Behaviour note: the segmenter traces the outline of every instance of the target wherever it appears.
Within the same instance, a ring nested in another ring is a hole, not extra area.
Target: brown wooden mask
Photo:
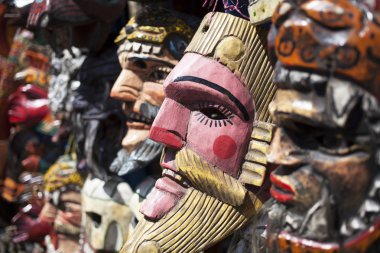
[[[164,99],[164,89],[162,84],[166,77],[182,56],[187,45],[193,33],[191,26],[186,23],[184,19],[172,13],[164,11],[157,11],[142,13],[131,19],[122,30],[119,37],[117,38],[117,42],[125,41],[120,46],[118,51],[120,64],[123,69],[113,87],[110,96],[124,102],[124,111],[128,119],[128,132],[122,142],[124,149],[131,155],[129,160],[135,160],[134,164],[139,163],[141,168],[158,156],[161,152],[162,146],[151,141],[147,141],[151,125]],[[134,157],[137,151],[146,157]],[[126,169],[125,171],[119,171],[119,175],[127,173]],[[128,171],[135,168],[129,166]],[[153,152],[144,152],[148,149]]]
[[[380,232],[378,232],[380,207],[378,166],[379,134],[378,126],[380,118],[378,72],[380,66],[376,56],[380,52],[377,40],[380,36],[378,16],[360,3],[349,1],[322,1],[309,0],[305,1],[286,1],[279,5],[274,16],[270,39],[270,45],[275,52],[278,60],[275,71],[275,81],[279,88],[275,99],[270,106],[271,116],[280,128],[276,129],[267,160],[280,166],[271,175],[271,194],[275,201],[268,203],[264,211],[268,219],[267,239],[264,252],[378,252]]]

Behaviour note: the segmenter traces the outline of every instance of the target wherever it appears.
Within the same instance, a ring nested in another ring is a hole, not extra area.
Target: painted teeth
[[[132,121],[136,121],[141,122],[148,124],[152,124],[153,120],[145,117],[139,114],[135,113],[131,113],[128,115],[128,119]]]
[[[189,184],[185,178],[177,173],[171,170],[167,169],[163,169],[162,176],[167,176],[174,179],[178,182],[186,186],[189,186]]]

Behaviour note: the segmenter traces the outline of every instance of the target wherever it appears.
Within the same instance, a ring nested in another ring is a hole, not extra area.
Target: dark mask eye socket
[[[147,67],[147,65],[145,61],[143,60],[133,60],[133,65],[138,68],[142,69],[146,69]]]
[[[289,121],[281,127],[285,130],[287,135],[294,143],[296,145],[303,149],[309,150],[313,150],[325,153],[331,155],[346,155],[357,151],[362,149],[362,145],[353,140],[355,139],[356,133],[348,134],[341,134],[341,132],[334,131],[333,129],[324,128],[320,128],[306,124],[298,122],[293,122]]]
[[[321,147],[331,149],[337,149],[347,147],[347,143],[348,144],[345,140],[341,135],[325,134],[321,134],[315,138],[318,142]]]
[[[168,47],[169,51],[171,54],[175,59],[179,60],[183,57],[185,49],[187,48],[188,44],[187,40],[180,36],[175,34],[173,34],[169,36],[168,41]]]
[[[321,135],[315,137],[315,139],[319,146],[319,150],[328,154],[335,155],[347,155],[368,148],[367,145],[363,145],[362,143],[354,141],[354,139],[349,137],[344,136],[340,134],[332,133],[329,133],[325,134],[319,134]]]

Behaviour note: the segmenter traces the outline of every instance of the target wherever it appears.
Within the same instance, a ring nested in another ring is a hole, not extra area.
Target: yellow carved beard
[[[162,218],[155,222],[144,219],[140,221],[130,239],[120,252],[125,253],[186,252],[192,253],[201,251],[211,246],[245,225],[256,212],[257,208],[261,207],[261,202],[248,192],[240,182],[207,163],[192,151],[183,149],[176,156],[176,168],[195,186],[188,188],[187,192],[175,207]],[[219,199],[219,197],[233,203],[229,204]],[[237,198],[237,201],[232,201],[233,196]]]

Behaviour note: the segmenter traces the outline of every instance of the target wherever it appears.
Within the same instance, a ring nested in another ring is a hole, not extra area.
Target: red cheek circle
[[[215,155],[222,159],[228,159],[232,157],[236,152],[237,148],[236,142],[230,137],[226,135],[222,135],[222,136],[217,137],[213,145],[213,151]]]

